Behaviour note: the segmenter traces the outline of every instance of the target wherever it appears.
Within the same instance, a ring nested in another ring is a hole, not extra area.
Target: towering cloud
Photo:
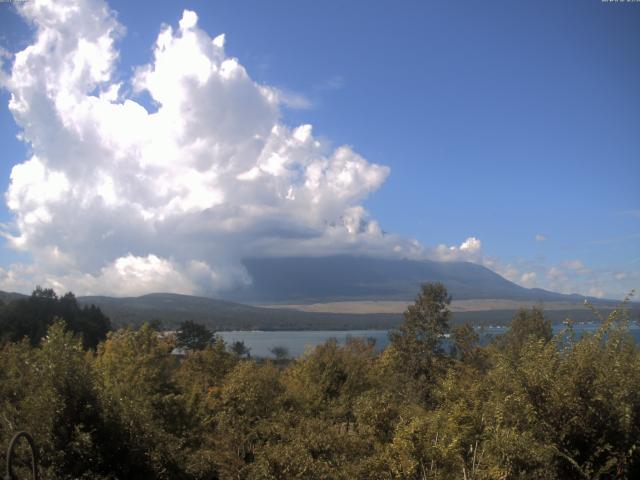
[[[124,83],[115,82],[118,56],[117,42],[124,30],[102,0],[31,1],[18,4],[21,15],[35,26],[34,43],[15,55],[12,67],[2,82],[11,95],[9,107],[33,155],[14,167],[5,200],[15,217],[15,226],[5,234],[13,247],[31,253],[34,262],[1,273],[5,287],[21,288],[16,278],[85,293],[131,294],[154,290],[207,293],[250,281],[240,259],[252,255],[358,252],[414,256],[423,250],[416,242],[385,234],[360,203],[383,183],[390,169],[369,162],[346,145],[333,149],[314,135],[311,125],[285,126],[280,117],[281,94],[277,89],[255,83],[238,60],[225,55],[223,34],[212,38],[198,26],[197,13],[185,10],[176,28],[164,27],[157,37],[152,62],[142,66]],[[472,239],[449,253],[457,258],[464,249],[477,254],[480,243]],[[136,100],[142,92],[149,95],[157,108],[146,108]]]

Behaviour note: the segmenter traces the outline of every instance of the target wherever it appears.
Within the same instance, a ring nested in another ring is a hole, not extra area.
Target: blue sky
[[[285,125],[313,124],[313,134],[335,148],[346,143],[369,162],[390,167],[390,173],[379,187],[362,200],[362,204],[384,231],[417,240],[426,247],[458,245],[470,236],[481,240],[483,255],[471,258],[504,273],[513,268],[512,279],[531,286],[618,296],[639,285],[640,263],[640,4],[589,2],[530,1],[458,2],[313,2],[309,1],[177,2],[108,2],[127,32],[115,43],[120,56],[113,77],[128,82],[135,67],[153,61],[153,46],[162,24],[177,25],[185,8],[197,12],[199,27],[212,37],[225,32],[227,56],[237,57],[255,82],[276,87],[290,100],[279,111]],[[32,147],[15,139],[20,130],[7,106],[9,92],[0,93],[0,139],[2,146],[0,189],[7,191],[12,167],[26,160]],[[33,33],[8,4],[0,4],[0,45],[13,54],[32,42]],[[15,262],[28,263],[32,253],[28,248],[19,253],[7,244],[0,249],[0,266],[8,271]],[[0,221],[10,225],[17,216],[1,204]],[[132,98],[152,110],[153,103],[144,91]],[[522,282],[523,273],[535,273],[535,281]]]

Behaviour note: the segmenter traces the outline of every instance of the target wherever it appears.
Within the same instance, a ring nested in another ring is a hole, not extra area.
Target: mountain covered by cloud
[[[391,169],[370,162],[348,145],[334,147],[328,140],[315,134],[311,125],[288,125],[283,121],[282,108],[308,108],[303,97],[254,81],[238,59],[226,55],[224,33],[213,36],[199,27],[197,13],[185,10],[176,25],[160,27],[149,63],[138,66],[128,78],[118,67],[120,41],[126,31],[104,0],[33,0],[14,4],[20,15],[34,28],[31,44],[14,54],[0,50],[0,86],[10,93],[9,109],[30,152],[28,158],[15,159],[5,199],[15,221],[1,229],[8,245],[30,259],[0,269],[0,289],[28,292],[37,284],[84,294],[136,295],[157,291],[207,295],[248,285],[252,280],[242,260],[251,257],[314,256],[347,254],[380,257],[475,262],[527,287],[544,286],[565,292],[604,293],[602,276],[578,261],[550,266],[520,260],[507,262],[484,254],[480,239],[471,236],[458,245],[423,246],[415,240],[386,232],[363,206],[364,200],[384,183]],[[623,273],[607,272],[605,279]],[[539,233],[537,241],[547,240]]]
[[[208,292],[251,281],[240,261],[246,254],[315,254],[357,251],[375,254],[418,255],[423,250],[417,242],[384,233],[361,203],[386,180],[390,168],[368,162],[348,145],[334,148],[314,135],[311,125],[287,126],[281,120],[282,95],[278,89],[256,83],[238,60],[225,55],[224,34],[212,38],[198,26],[197,13],[185,10],[176,28],[164,26],[158,35],[151,63],[138,67],[128,83],[117,82],[118,41],[124,30],[106,4],[98,0],[52,2],[37,0],[19,5],[19,13],[35,27],[34,43],[15,55],[12,69],[2,82],[11,94],[10,109],[33,155],[13,168],[6,200],[15,218],[14,231],[4,232],[13,247],[31,253],[33,264],[15,265],[5,273],[5,284],[22,279],[32,287],[34,281],[83,293],[139,294],[151,291]],[[143,93],[150,96],[155,110],[135,100]]]

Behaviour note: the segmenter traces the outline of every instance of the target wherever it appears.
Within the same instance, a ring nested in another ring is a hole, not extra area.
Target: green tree
[[[636,393],[640,388],[640,350],[623,326],[615,326],[616,311],[595,334],[585,334],[579,339],[561,337],[547,341],[545,335],[528,335],[520,346],[516,362],[510,350],[498,351],[494,366],[487,378],[487,389],[491,394],[485,406],[485,418],[489,420],[486,445],[490,463],[507,477],[569,479],[594,478],[636,478],[640,473],[640,399]]]
[[[273,440],[273,424],[282,412],[284,390],[279,378],[279,371],[269,362],[262,365],[247,361],[239,362],[227,376],[219,394],[218,411],[215,417],[216,429],[214,448],[214,455],[217,473],[221,479],[241,479],[248,478],[251,465],[255,460],[257,452],[264,444]]]
[[[282,346],[276,346],[270,349],[270,353],[275,357],[275,361],[282,364],[282,363],[286,362],[289,357],[289,351],[286,347]]]
[[[182,395],[185,406],[185,425],[182,451],[184,455],[183,462],[187,473],[194,479],[211,479],[217,470],[215,460],[217,437],[214,427],[214,420],[220,408],[220,396],[226,376],[232,371],[238,362],[237,357],[226,350],[226,346],[223,340],[218,337],[214,343],[201,350],[191,351],[181,363],[175,374],[175,381]]]
[[[447,360],[442,345],[442,340],[449,329],[450,313],[449,307],[451,298],[443,284],[439,283],[428,283],[423,285],[414,305],[410,305],[404,313],[404,323],[396,330],[391,331],[389,336],[396,362],[396,367],[416,382],[424,401],[430,401],[432,387],[441,376],[446,368]]]
[[[521,309],[516,313],[509,326],[509,330],[502,336],[496,339],[497,346],[504,351],[509,353],[512,357],[517,358],[525,344],[532,340],[540,340],[545,343],[550,341],[553,336],[551,321],[544,317],[544,311],[539,307],[532,307],[531,310]]]
[[[337,423],[344,424],[346,429],[354,423],[354,403],[358,396],[370,388],[372,380],[370,373],[371,366],[374,362],[375,352],[373,345],[358,339],[350,339],[345,346],[340,346],[336,339],[331,339],[309,352],[285,371],[283,381],[286,385],[290,397],[300,409],[310,415],[330,418]]]
[[[453,327],[451,333],[451,340],[453,341],[451,355],[463,364],[474,368],[484,370],[488,368],[488,356],[486,350],[480,347],[479,342],[480,336],[474,327],[467,323]]]
[[[66,329],[64,322],[56,318],[49,328],[40,348],[30,348],[27,341],[5,346],[0,353],[0,440],[0,444],[6,446],[11,436],[19,430],[26,430],[32,434],[39,449],[40,467],[43,478],[98,478],[108,468],[102,460],[101,454],[106,444],[101,442],[102,425],[99,406],[93,387],[90,364],[79,338]]]
[[[204,325],[191,321],[186,321],[181,323],[177,333],[176,340],[177,346],[189,349],[190,350],[201,350],[210,345],[214,338],[214,334]]]
[[[361,466],[361,460],[368,452],[366,441],[362,437],[346,430],[342,426],[333,424],[324,419],[294,415],[280,415],[276,423],[269,426],[270,440],[261,444],[255,449],[255,459],[249,467],[248,478],[270,480],[331,480],[372,479],[375,472]]]
[[[30,297],[16,299],[10,302],[0,310],[0,339],[15,341],[27,337],[32,345],[37,345],[44,336],[55,318],[62,318],[65,322],[68,329],[77,334],[81,335],[83,344],[87,348],[95,348],[99,342],[105,339],[107,332],[111,330],[110,319],[95,305],[80,307],[75,296],[70,292],[59,298],[53,290],[36,287]]]
[[[170,353],[172,348],[171,343],[162,340],[154,330],[145,324],[138,330],[124,329],[111,333],[105,342],[99,346],[94,364],[95,379],[99,400],[104,413],[111,445],[108,460],[112,465],[118,478],[153,478],[166,479],[183,477],[182,452],[184,433],[189,425],[182,396],[174,380],[178,362]]]
[[[230,345],[230,351],[234,354],[239,358],[245,357],[250,358],[250,348],[245,345],[244,341],[239,340],[234,342]]]

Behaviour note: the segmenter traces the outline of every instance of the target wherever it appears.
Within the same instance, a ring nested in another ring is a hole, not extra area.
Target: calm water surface
[[[270,350],[275,347],[285,347],[288,351],[290,356],[297,357],[305,353],[305,351],[323,343],[332,338],[336,339],[340,344],[344,344],[349,337],[369,339],[375,339],[377,349],[384,349],[388,344],[388,330],[364,330],[334,331],[326,330],[324,331],[231,331],[218,333],[228,344],[237,341],[244,341],[245,345],[250,348],[252,357],[272,357]],[[486,327],[479,331],[484,344],[496,335],[506,332],[506,327]],[[594,332],[599,325],[595,323],[574,324],[574,330],[578,336],[585,332]],[[640,326],[633,324],[629,330],[636,340],[640,343]],[[554,325],[554,332],[561,330],[564,325]]]

